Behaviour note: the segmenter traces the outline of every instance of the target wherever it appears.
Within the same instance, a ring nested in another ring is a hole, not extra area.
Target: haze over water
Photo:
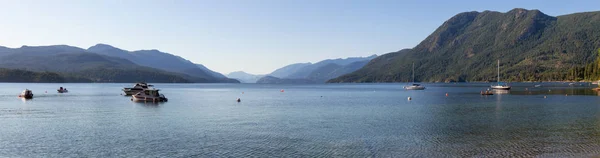
[[[120,95],[120,89],[131,84],[23,84],[5,83],[0,85],[0,140],[0,157],[269,157],[475,157],[488,156],[503,157],[514,156],[577,157],[598,155],[600,151],[600,98],[588,87],[571,87],[565,84],[544,85],[534,89],[532,83],[515,84],[508,94],[485,96],[478,95],[489,84],[428,84],[425,91],[408,91],[401,89],[405,84],[337,84],[295,85],[227,84],[154,84],[170,101],[165,103],[133,103],[126,97]],[[25,87],[34,91],[34,99],[25,101],[16,97]],[[61,86],[68,88],[70,92],[65,94],[57,94],[56,89]],[[241,98],[241,103],[236,102],[236,98]],[[414,98],[408,102],[407,97]]]

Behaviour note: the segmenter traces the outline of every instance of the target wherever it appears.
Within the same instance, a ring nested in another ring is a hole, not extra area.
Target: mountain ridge
[[[447,20],[415,47],[379,56],[358,71],[327,81],[331,83],[346,82],[405,82],[410,81],[411,63],[415,62],[415,77],[417,81],[428,82],[477,81],[496,81],[495,62],[501,60],[501,79],[505,81],[541,81],[573,79],[583,76],[579,74],[569,74],[570,69],[578,69],[595,60],[597,48],[600,48],[600,33],[594,30],[600,30],[600,12],[591,12],[570,14],[553,17],[549,16],[538,10],[529,10],[517,8],[504,13],[491,11],[477,12],[464,12],[456,15]]]

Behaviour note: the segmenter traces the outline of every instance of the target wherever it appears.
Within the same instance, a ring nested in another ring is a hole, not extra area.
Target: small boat
[[[426,87],[419,85],[421,84],[413,84],[410,86],[405,86],[404,89],[409,90],[424,90],[425,88]]]
[[[65,88],[61,87],[58,89],[57,88],[57,92],[60,93],[66,93],[69,91]]]
[[[165,102],[169,100],[162,94],[159,94],[159,89],[149,88],[147,89],[146,89],[133,95],[131,100],[137,102]]]
[[[499,65],[500,61],[498,59],[498,68],[497,72],[498,76],[497,80],[498,84],[496,85],[492,85],[491,88],[493,89],[506,90],[510,90],[511,88],[511,86],[509,86],[500,82],[499,69]]]
[[[480,94],[483,95],[495,95],[491,92],[493,91],[481,91]]]
[[[33,94],[31,90],[27,89],[26,89],[22,92],[20,92],[22,93],[18,95],[18,97],[27,99],[31,99],[33,98]]]
[[[421,84],[415,84],[414,81],[415,81],[414,77],[415,79],[414,74],[414,64],[413,62],[412,69],[413,69],[412,74],[413,84],[409,86],[404,86],[404,89],[409,90],[424,90],[425,88],[426,87],[419,85]]]
[[[537,88],[541,87],[541,85],[539,84],[536,85],[533,86]]]
[[[151,85],[146,84],[148,83],[143,82],[138,82],[140,83],[136,83],[132,88],[123,88],[122,90],[127,96],[136,94],[145,90],[145,89],[149,89],[148,88],[153,86]]]

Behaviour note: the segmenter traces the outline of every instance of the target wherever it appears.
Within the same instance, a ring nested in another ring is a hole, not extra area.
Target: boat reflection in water
[[[509,94],[510,92],[510,90],[498,89],[492,89],[492,92],[495,94]]]

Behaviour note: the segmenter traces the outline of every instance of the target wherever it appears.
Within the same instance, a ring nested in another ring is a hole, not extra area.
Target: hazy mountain
[[[307,79],[281,79],[276,77],[270,76],[266,76],[261,78],[255,83],[262,84],[304,84],[315,83],[317,82]]]
[[[298,71],[304,67],[312,64],[310,63],[295,63],[297,64],[293,64],[285,66],[281,68],[277,69],[268,75],[270,76],[279,78],[283,78],[287,77],[292,74]]]
[[[178,56],[156,50],[148,50],[128,51],[117,48],[109,45],[103,44],[98,44],[87,49],[89,52],[98,53],[98,54],[127,59],[138,65],[150,67],[168,71],[186,74],[195,77],[199,78],[203,78],[209,81],[214,80],[220,82],[236,82],[226,78],[222,75],[210,70],[204,66],[195,64],[185,59]]]
[[[291,81],[297,83],[299,82],[296,80],[282,80],[285,79],[301,79],[301,81],[310,80],[310,82],[304,82],[307,83],[323,83],[328,80],[354,71],[359,69],[363,66],[369,61],[378,56],[374,55],[366,57],[352,57],[344,59],[329,59],[318,62],[313,64],[311,63],[304,63],[292,64],[282,68],[278,69],[269,75],[271,77],[275,77],[278,79],[268,78],[260,82],[264,83],[268,83],[268,81],[281,82]],[[273,75],[274,73],[279,75]]]
[[[326,65],[322,66],[315,70],[310,73],[306,78],[314,81],[318,83],[323,83],[329,80],[340,76],[346,74],[351,73],[361,68],[366,65],[369,61],[370,60],[364,60],[362,61],[357,61],[344,66],[333,63],[330,63]]]
[[[175,73],[137,65],[129,60],[92,53],[80,48],[63,45],[58,45],[54,46],[25,46],[18,48],[8,48],[0,49],[0,68],[18,69],[34,71],[55,72],[66,78],[73,76],[74,78],[81,77],[96,82],[135,82],[139,81],[156,82],[218,82]]]
[[[229,79],[230,78],[236,79],[243,83],[255,83],[261,78],[265,76],[266,75],[257,75],[251,74],[241,71],[235,71],[237,72],[232,72],[226,75]]]
[[[313,64],[307,65],[297,69],[293,72],[287,76],[280,77],[283,78],[300,79],[304,79],[308,78],[310,74],[314,71],[322,71],[317,69],[325,66],[329,64],[335,64],[343,67],[344,66],[354,62],[363,61],[368,61],[378,56],[374,55],[370,55],[372,56],[364,57],[352,57],[344,59],[339,58],[337,59],[329,59],[318,62]]]
[[[411,64],[415,62],[415,76],[417,81],[437,82],[442,81],[496,81],[496,61],[501,60],[501,80],[507,81],[574,80],[581,79],[596,71],[586,63],[593,63],[597,56],[596,52],[600,47],[600,12],[589,12],[566,15],[555,17],[549,16],[537,10],[514,9],[506,13],[489,11],[460,13],[446,21],[430,35],[414,48],[386,54],[376,58],[359,70],[329,81],[330,82],[391,82],[410,81],[411,75]]]
[[[205,65],[200,64],[196,64],[200,69],[206,71],[204,72],[208,72],[208,74],[216,78],[227,78],[226,76],[222,74],[211,70],[204,66]]]

